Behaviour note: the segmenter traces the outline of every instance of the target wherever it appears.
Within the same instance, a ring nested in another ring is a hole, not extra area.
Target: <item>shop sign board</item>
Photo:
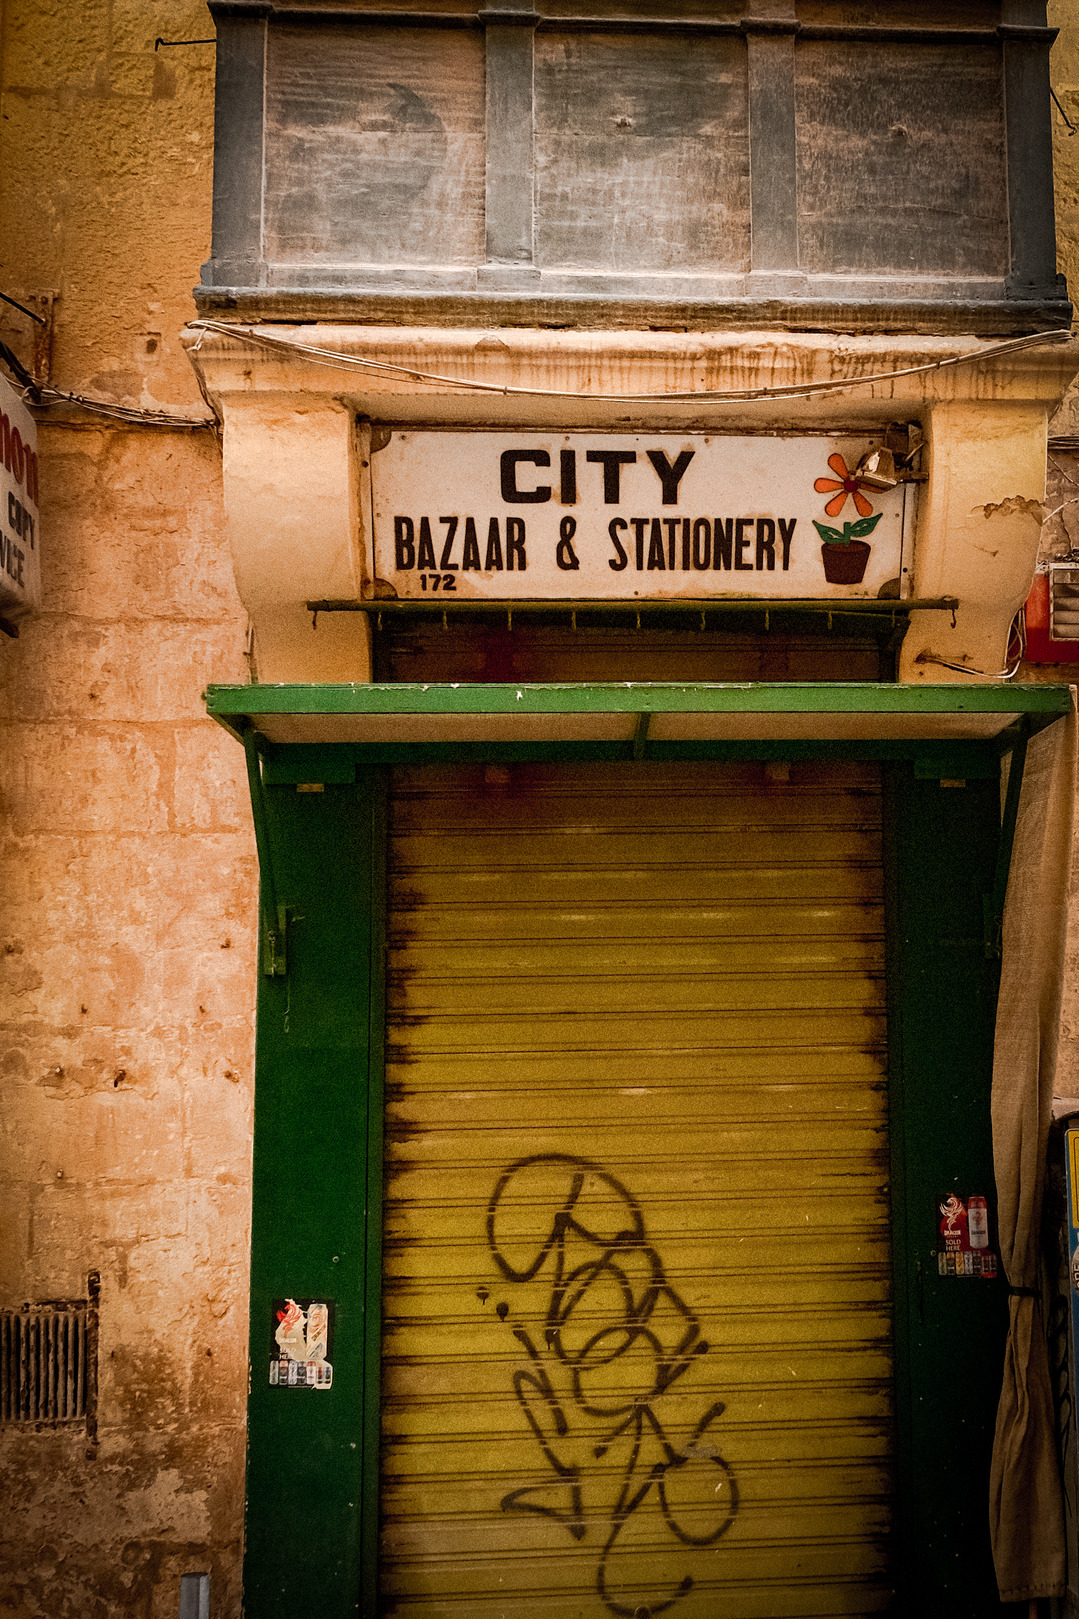
[[[846,599],[907,595],[912,485],[880,489],[856,475],[859,463],[875,444],[869,437],[680,435],[409,430],[395,431],[370,460],[377,592],[405,598],[451,598],[613,600],[701,598]]]
[[[18,392],[0,376],[0,618],[15,619],[38,607],[41,598],[38,461],[36,425]]]

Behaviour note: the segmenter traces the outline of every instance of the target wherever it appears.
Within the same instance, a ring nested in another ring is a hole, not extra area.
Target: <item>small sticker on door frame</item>
[[[332,1347],[335,1302],[311,1297],[274,1299],[272,1305],[269,1381],[273,1387],[329,1389],[333,1382]]]
[[[976,1277],[993,1280],[998,1274],[998,1262],[995,1242],[990,1231],[990,1208],[986,1196],[975,1194],[962,1198],[952,1191],[937,1199],[938,1229],[937,1253],[939,1276]]]

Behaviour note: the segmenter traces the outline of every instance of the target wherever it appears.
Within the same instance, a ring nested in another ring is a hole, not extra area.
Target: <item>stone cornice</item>
[[[761,332],[595,332],[492,328],[454,329],[327,325],[275,326],[261,328],[270,337],[326,350],[344,359],[402,368],[398,371],[343,369],[302,352],[265,348],[239,334],[190,329],[183,339],[208,397],[237,403],[252,395],[332,400],[372,419],[438,420],[603,423],[641,418],[684,425],[697,418],[733,426],[892,418],[898,413],[915,414],[944,401],[1024,401],[1054,407],[1079,367],[1079,340],[1002,352],[974,337],[862,336]],[[713,393],[823,385],[850,385],[801,399],[769,397],[747,402],[700,397]],[[970,362],[910,375],[889,374],[968,357]],[[408,370],[462,381],[460,388],[409,377]],[[634,399],[633,395],[683,394],[678,400]],[[512,395],[501,389],[537,390]]]

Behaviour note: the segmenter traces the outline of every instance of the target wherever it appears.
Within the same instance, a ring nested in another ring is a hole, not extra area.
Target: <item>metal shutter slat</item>
[[[879,793],[872,767],[808,764],[775,781],[761,766],[518,766],[486,779],[482,768],[397,771],[391,809],[383,1393],[382,1592],[400,1619],[583,1619],[668,1612],[676,1619],[787,1619],[882,1612],[890,1600],[891,1326]]]

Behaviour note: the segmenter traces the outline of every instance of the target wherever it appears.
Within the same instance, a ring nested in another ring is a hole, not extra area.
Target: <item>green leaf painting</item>
[[[823,542],[847,547],[853,539],[862,539],[872,533],[883,514],[879,513],[853,522],[845,522],[842,532],[813,519],[813,525],[817,530]]]
[[[883,513],[878,513],[871,516],[863,518],[849,525],[844,525],[850,529],[849,538],[864,538],[873,532]]]

